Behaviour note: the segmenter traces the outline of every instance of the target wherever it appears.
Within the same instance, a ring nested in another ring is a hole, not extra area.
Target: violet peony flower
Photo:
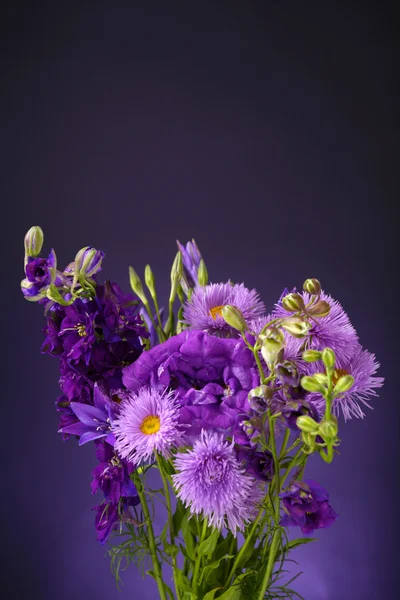
[[[286,514],[281,518],[281,526],[299,526],[304,534],[310,534],[316,529],[325,528],[329,527],[339,516],[334,510],[329,503],[329,493],[315,481],[309,480],[304,482],[296,481],[290,485],[288,489],[279,495],[283,500],[283,505]]]
[[[238,331],[229,326],[223,318],[221,312],[224,305],[230,305],[234,306],[241,311],[246,322],[248,323],[260,316],[264,313],[265,307],[256,290],[250,290],[242,284],[231,285],[229,282],[224,284],[212,284],[202,287],[196,287],[194,290],[190,300],[186,302],[184,309],[184,321],[190,329],[204,330],[211,334],[223,337],[238,337]]]
[[[156,452],[166,457],[170,456],[172,448],[178,447],[184,443],[184,428],[179,423],[179,403],[176,399],[176,394],[172,392],[162,394],[155,390],[148,387],[143,387],[123,400],[121,404],[119,413],[113,424],[112,430],[116,437],[115,449],[120,456],[136,464],[151,458]]]
[[[76,435],[80,436],[79,445],[104,437],[106,441],[112,445],[115,443],[115,438],[113,433],[111,433],[111,425],[114,417],[115,403],[106,396],[96,383],[94,387],[94,406],[80,402],[70,402],[70,408],[79,420],[78,422],[59,429],[59,433]]]
[[[326,347],[332,348],[339,361],[349,360],[354,354],[358,345],[358,336],[347,315],[338,301],[335,300],[330,296],[322,292],[321,299],[327,301],[330,305],[331,309],[329,315],[315,320],[309,332],[308,341],[308,348],[322,350]],[[285,318],[293,315],[287,311],[278,302],[272,316]],[[299,352],[304,343],[304,339],[297,339],[293,338],[293,344]],[[301,294],[306,305],[311,300],[311,296],[304,291]]]
[[[332,412],[338,417],[341,411],[346,421],[353,417],[360,418],[364,418],[363,406],[370,408],[370,399],[377,396],[375,389],[380,388],[383,384],[384,378],[375,376],[375,374],[380,365],[377,361],[374,354],[372,354],[358,345],[354,355],[351,359],[337,362],[338,367],[334,374],[334,384],[342,376],[349,374],[353,376],[354,380],[354,385],[350,390],[340,395],[333,400]],[[325,401],[320,394],[312,393],[306,397],[314,403],[321,415],[325,410]],[[310,375],[320,370],[320,363],[310,363]]]
[[[185,505],[190,507],[191,514],[201,514],[208,520],[208,524],[220,529],[226,526],[236,535],[237,529],[242,530],[253,517],[262,495],[260,486],[253,477],[246,474],[237,458],[233,442],[224,441],[222,434],[212,433],[203,430],[200,436],[194,444],[193,449],[185,453],[180,453],[176,456],[174,461],[177,473],[172,476],[177,495]]]
[[[248,392],[260,384],[259,374],[252,354],[242,340],[221,338],[209,335],[203,331],[185,331],[178,335],[142,354],[136,362],[123,370],[123,382],[127,389],[136,393],[145,385],[162,392],[166,390],[174,390],[181,404],[180,422],[190,425],[189,435],[198,435],[202,429],[218,429],[234,433],[237,443],[248,442],[240,426],[240,421],[248,417],[250,409],[248,401]]]

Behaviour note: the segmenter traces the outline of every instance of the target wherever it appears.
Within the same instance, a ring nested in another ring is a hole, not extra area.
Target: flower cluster
[[[56,401],[62,437],[78,436],[80,445],[94,441],[98,464],[93,471],[92,492],[102,491],[105,500],[96,508],[97,539],[103,544],[114,530],[129,533],[129,544],[117,547],[113,558],[149,551],[161,597],[166,598],[159,557],[171,558],[178,600],[184,592],[193,592],[193,597],[215,597],[215,590],[225,589],[243,576],[243,564],[255,583],[249,597],[263,598],[271,579],[272,565],[284,541],[276,541],[282,527],[299,526],[304,534],[329,526],[339,517],[330,504],[328,492],[313,480],[302,480],[309,454],[318,453],[325,462],[332,462],[338,443],[339,418],[362,417],[384,379],[376,376],[378,364],[373,354],[362,348],[355,330],[340,303],[324,292],[316,278],[305,281],[302,292],[285,290],[269,315],[257,291],[229,282],[209,284],[206,266],[194,239],[185,246],[179,243],[172,269],[167,318],[159,306],[153,272],[148,264],[145,269],[145,282],[155,309],[152,308],[137,272],[130,266],[130,283],[134,294],[124,294],[116,283],[96,281],[105,254],[89,246],[81,249],[64,271],[58,271],[54,249],[46,259],[39,256],[43,243],[43,231],[33,226],[25,237],[25,277],[20,286],[25,297],[44,306],[47,318],[42,352],[59,359],[61,396]],[[158,493],[145,488],[145,473],[154,466],[160,471],[163,495],[168,511],[169,543],[165,531],[156,539],[146,498]],[[175,543],[181,527],[184,539],[184,572],[178,569],[176,557],[180,550]],[[225,584],[213,571],[226,559]],[[268,556],[268,567],[254,571],[250,567]],[[172,489],[177,497],[176,512],[172,515],[170,495]],[[237,531],[243,532],[245,543],[238,549]]]

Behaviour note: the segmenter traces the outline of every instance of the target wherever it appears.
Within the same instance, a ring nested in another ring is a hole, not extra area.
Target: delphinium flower
[[[181,283],[183,290],[187,296],[189,289],[194,289],[198,284],[198,270],[202,257],[199,249],[194,239],[192,241],[187,242],[186,246],[182,245],[178,240],[177,242],[178,248],[182,254],[183,268],[183,275]]]
[[[238,336],[238,331],[228,325],[222,316],[222,308],[226,305],[230,305],[240,310],[246,322],[247,323],[262,315],[265,311],[265,307],[256,290],[250,290],[242,284],[237,284],[233,285],[229,283],[210,284],[202,287],[199,286],[195,288],[191,297],[186,303],[184,307],[184,321],[188,328],[193,329],[204,330],[211,334],[223,337]]]
[[[330,307],[330,311],[328,315],[311,321],[312,325],[307,338],[307,347],[313,349],[322,350],[326,347],[330,348],[334,351],[337,358],[341,361],[349,360],[355,352],[358,345],[358,336],[347,315],[339,302],[326,293],[321,292],[320,299],[329,303]],[[275,307],[272,317],[290,318],[293,314],[285,310],[280,302]],[[292,343],[300,350],[304,345],[305,340],[292,338],[296,341]],[[307,292],[302,292],[301,295],[306,305],[311,301],[311,297]]]
[[[336,369],[333,375],[333,382],[336,383],[339,378],[345,375],[351,375],[354,379],[354,383],[350,390],[341,394],[334,399],[332,407],[332,412],[337,416],[342,413],[346,421],[352,417],[363,418],[365,414],[362,407],[372,408],[370,404],[371,399],[377,396],[376,389],[382,387],[384,379],[375,375],[380,365],[376,360],[375,355],[363,349],[361,345],[358,345],[354,354],[350,360],[338,360]],[[320,413],[323,414],[325,410],[325,401],[322,396],[316,393],[310,393],[306,398],[314,403]],[[309,374],[311,375],[316,372],[320,371],[320,363],[309,363]]]
[[[184,433],[185,429],[179,422],[179,413],[180,405],[174,392],[162,393],[148,387],[139,388],[138,393],[129,395],[121,404],[117,418],[114,420],[112,429],[116,437],[115,448],[119,455],[135,464],[138,464],[149,459],[158,453],[165,457],[169,457],[173,448],[177,448],[184,443]]]
[[[283,500],[283,504],[285,513],[281,521],[281,526],[299,526],[304,534],[309,534],[317,529],[329,527],[339,516],[330,505],[328,492],[316,482],[311,480],[305,481],[295,481],[283,492],[279,495]]]
[[[56,278],[56,256],[54,250],[52,249],[47,259],[46,258],[32,257],[27,257],[27,261],[25,267],[25,272],[26,278],[21,283],[21,289],[24,296],[31,300],[40,298],[45,296],[45,291],[48,287]]]
[[[204,516],[208,520],[208,524],[220,529],[226,526],[236,535],[237,530],[242,530],[253,517],[262,495],[261,487],[254,478],[245,473],[236,455],[233,442],[225,441],[222,434],[208,432],[203,430],[200,436],[195,442],[192,450],[176,455],[174,462],[177,473],[172,476],[177,495],[185,505],[190,507],[191,513]]]
[[[127,389],[135,393],[144,386],[150,386],[157,391],[174,390],[181,404],[180,422],[189,425],[187,433],[192,436],[197,436],[202,429],[229,431],[235,434],[236,441],[241,443],[240,437],[248,441],[239,423],[248,417],[250,409],[248,398],[249,391],[260,384],[259,373],[252,353],[246,346],[242,340],[214,337],[203,331],[185,331],[142,354],[136,362],[123,370],[123,382]]]
[[[113,447],[106,442],[97,442],[96,453],[96,457],[100,463],[93,469],[92,474],[93,479],[91,485],[93,495],[99,490],[103,491],[105,499],[109,502],[116,504],[120,501],[121,497],[128,497],[134,499],[137,504],[139,499],[134,485],[129,475],[134,471],[134,465],[118,457]]]

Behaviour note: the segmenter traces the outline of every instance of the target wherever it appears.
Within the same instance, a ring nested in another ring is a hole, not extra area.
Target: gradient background
[[[374,9],[292,3],[250,2],[208,3],[81,3],[80,8],[37,2],[31,7],[14,1],[1,9],[1,175],[3,266],[6,278],[1,300],[3,305],[2,418],[2,460],[6,473],[1,492],[3,585],[8,599],[141,600],[157,598],[155,585],[131,569],[121,592],[117,592],[103,548],[95,540],[91,508],[97,501],[90,494],[90,473],[95,463],[93,447],[62,442],[57,432],[58,417],[52,405],[58,394],[58,362],[40,354],[43,320],[40,307],[27,304],[17,289],[23,274],[23,234],[34,223],[44,228],[46,251],[54,244],[60,264],[66,266],[80,247],[91,244],[107,252],[104,274],[128,289],[128,264],[140,271],[150,261],[165,299],[175,240],[197,239],[214,281],[233,279],[257,287],[269,308],[285,286],[300,285],[306,277],[318,277],[329,292],[343,303],[367,348],[377,353],[387,384],[364,421],[352,421],[341,428],[341,455],[329,466],[313,458],[308,473],[331,491],[331,500],[342,519],[295,555],[304,573],[296,587],[308,600],[391,600],[398,591],[398,506],[396,465],[400,411],[398,389],[392,374],[399,358],[393,332],[398,330],[395,196],[398,186],[397,120],[395,87],[395,21],[387,6],[381,3]]]

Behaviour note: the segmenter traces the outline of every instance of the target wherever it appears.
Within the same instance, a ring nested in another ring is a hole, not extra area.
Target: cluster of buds
[[[311,295],[311,299],[309,303],[305,304],[302,294],[295,292],[290,293],[283,297],[282,301],[282,305],[287,312],[294,313],[292,317],[282,320],[281,325],[289,334],[297,338],[303,338],[307,336],[312,324],[311,322],[318,318],[326,317],[330,311],[330,306],[328,302],[320,299],[321,291],[321,283],[316,279],[307,279],[303,285],[303,290]]]
[[[336,417],[332,414],[331,409],[333,400],[341,394],[348,391],[354,385],[354,378],[350,375],[346,374],[336,379],[335,363],[336,359],[335,355],[332,349],[326,347],[322,352],[315,350],[308,350],[303,353],[303,359],[307,362],[315,362],[321,360],[325,367],[325,373],[317,373],[311,376],[304,376],[301,380],[301,385],[306,391],[321,394],[325,400],[325,414],[323,419],[319,423],[310,417],[305,415],[298,417],[296,423],[298,427],[302,432],[302,439],[304,443],[304,452],[308,454],[318,451],[323,459],[327,462],[331,462],[333,458],[333,450],[339,443],[338,436],[338,423]]]

